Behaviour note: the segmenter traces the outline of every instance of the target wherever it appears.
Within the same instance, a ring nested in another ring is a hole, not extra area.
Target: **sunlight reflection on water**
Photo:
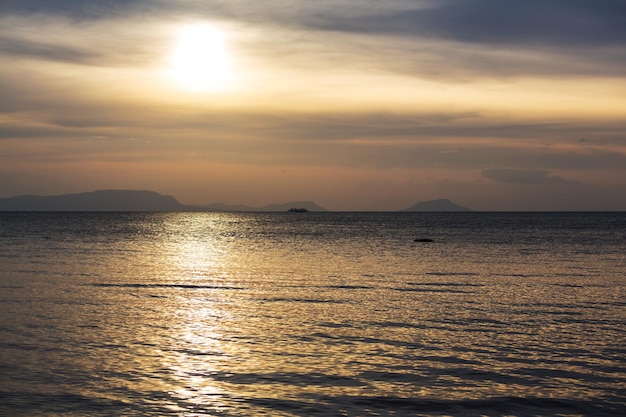
[[[214,362],[224,355],[221,341],[222,335],[219,331],[219,327],[214,324],[219,320],[219,313],[211,307],[207,308],[206,302],[196,302],[197,306],[187,306],[176,315],[178,325],[183,327],[174,326],[171,338],[177,342],[177,348],[164,358],[164,365],[172,373],[178,387],[173,393],[182,403],[191,404],[196,407],[216,406],[215,400],[226,395],[214,382],[211,377],[219,371]]]
[[[4,225],[4,260],[0,274],[3,293],[0,353],[3,359],[0,413],[83,415],[273,415],[296,416],[323,415],[617,415],[624,407],[626,372],[624,342],[626,242],[611,240],[611,229],[600,232],[592,224],[586,234],[594,244],[578,248],[579,235],[554,242],[554,231],[546,227],[551,243],[511,243],[523,235],[522,226],[488,219],[492,236],[482,236],[481,216],[471,218],[400,215],[352,215],[218,214],[186,213],[178,214],[74,215],[68,228],[68,214],[29,216],[23,221],[40,223],[28,234],[14,217]],[[427,233],[439,241],[428,245],[413,244],[413,236]],[[64,250],[42,237],[57,233]]]

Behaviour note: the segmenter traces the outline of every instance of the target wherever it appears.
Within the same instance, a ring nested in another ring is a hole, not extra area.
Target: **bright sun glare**
[[[200,92],[220,90],[225,89],[231,80],[231,72],[229,54],[224,34],[214,27],[207,24],[195,24],[185,26],[179,29],[173,51],[170,57],[171,76],[178,85],[187,90]]]

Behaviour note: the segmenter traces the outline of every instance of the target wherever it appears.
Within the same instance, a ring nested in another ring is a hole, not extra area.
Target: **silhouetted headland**
[[[98,191],[52,196],[27,195],[0,199],[0,211],[87,211],[91,212],[112,211],[187,211],[186,207],[171,196],[165,196],[152,191],[140,190],[98,190]]]
[[[254,207],[242,205],[227,205],[218,203],[207,205],[184,205],[171,196],[162,195],[154,191],[138,190],[99,190],[97,191],[51,196],[28,195],[6,198],[0,198],[0,211],[51,211],[72,212],[76,211],[95,212],[117,211],[122,212],[222,212],[285,212],[294,207],[302,208],[308,211],[327,211],[312,201],[295,201],[278,204],[272,204],[261,207]]]

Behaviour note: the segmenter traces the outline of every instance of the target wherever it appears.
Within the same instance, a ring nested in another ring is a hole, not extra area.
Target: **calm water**
[[[183,213],[0,213],[0,416],[58,415],[63,416],[241,416],[590,415],[626,415],[626,214],[404,213],[299,213],[241,214]],[[414,238],[433,238],[433,243],[414,243]]]

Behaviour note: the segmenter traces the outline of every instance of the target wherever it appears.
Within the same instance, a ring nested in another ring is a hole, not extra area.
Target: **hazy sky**
[[[269,0],[254,2],[247,0],[0,0],[0,197],[28,194],[52,195],[101,189],[148,189],[177,197],[183,203],[263,204],[310,199],[331,210],[398,210],[424,200],[446,198],[478,210],[626,210],[626,0]]]

